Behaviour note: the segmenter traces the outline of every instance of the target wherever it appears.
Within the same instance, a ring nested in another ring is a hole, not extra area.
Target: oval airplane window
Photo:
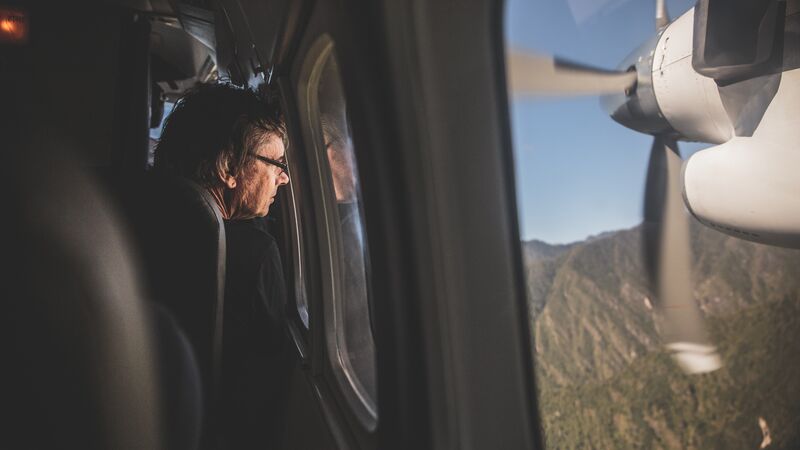
[[[308,74],[307,92],[304,97],[308,115],[308,123],[313,129],[308,135],[316,147],[315,164],[321,185],[320,201],[325,219],[325,228],[322,232],[328,245],[329,256],[322,269],[330,274],[329,282],[324,289],[325,304],[324,309],[325,335],[330,364],[349,404],[364,425],[371,430],[376,425],[377,413],[376,402],[377,398],[375,356],[369,290],[369,262],[359,178],[345,99],[333,43],[326,35],[316,43],[311,52],[314,63]]]
[[[526,278],[533,361],[544,444],[549,448],[797,448],[800,444],[800,264],[800,251],[750,242],[759,236],[741,227],[701,222],[685,206],[693,161],[732,140],[741,146],[756,144],[761,155],[771,150],[768,143],[781,141],[780,125],[792,110],[781,91],[798,81],[796,69],[726,85],[698,74],[692,66],[693,0],[667,0],[667,10],[654,14],[656,2],[556,0],[508,0],[505,13],[507,68],[522,256]],[[716,184],[728,183],[728,199],[743,181],[717,175],[704,178],[703,192],[710,196]],[[786,10],[786,36],[800,24],[800,15]],[[782,112],[775,123],[768,104]]]

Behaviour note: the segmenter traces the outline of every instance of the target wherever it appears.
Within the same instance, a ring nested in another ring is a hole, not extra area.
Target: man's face
[[[261,160],[252,157],[246,163],[238,179],[233,198],[232,218],[238,218],[242,219],[254,217],[262,217],[268,214],[270,206],[274,201],[279,187],[289,182],[289,176],[278,167]],[[266,136],[261,145],[254,149],[253,153],[270,159],[285,162],[285,149],[282,140],[276,136],[271,134]]]

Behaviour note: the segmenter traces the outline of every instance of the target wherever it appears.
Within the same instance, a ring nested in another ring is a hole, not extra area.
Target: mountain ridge
[[[800,252],[745,242],[692,223],[694,293],[726,365],[715,375],[690,378],[679,371],[663,349],[660,334],[663,322],[641,266],[641,227],[601,234],[600,238],[556,246],[537,241],[523,242],[536,377],[547,444],[560,448],[591,447],[610,448],[650,446],[665,448],[706,448],[714,436],[726,442],[727,448],[756,448],[761,436],[755,415],[764,416],[773,430],[773,447],[798,444],[800,436],[787,432],[800,416],[786,404],[789,397],[800,406],[800,390],[783,374],[800,374],[800,349],[791,342],[800,340],[800,278]],[[741,375],[753,382],[774,386],[770,395],[757,394],[730,381]],[[778,415],[741,406],[756,398],[782,405]],[[752,342],[768,343],[772,341],[783,342],[783,348],[765,353],[750,346]],[[741,422],[741,433],[726,430],[719,416]],[[652,394],[632,387],[639,383],[655,386]],[[692,401],[706,412],[689,415]],[[586,401],[586,409],[574,407]]]

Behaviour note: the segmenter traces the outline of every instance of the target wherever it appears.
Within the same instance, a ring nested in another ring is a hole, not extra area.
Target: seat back
[[[161,403],[163,420],[162,429],[165,445],[169,450],[196,450],[200,448],[200,442],[204,407],[202,395],[202,387],[192,347],[182,330],[169,312],[162,306],[150,302],[153,326],[157,343],[157,353],[160,369]]]
[[[224,223],[220,212],[210,194],[200,186],[184,178],[163,176],[148,176],[143,191],[146,199],[140,223],[145,234],[142,247],[146,270],[155,300],[167,307],[182,327],[194,347],[202,378],[208,394],[215,392],[219,378],[222,338],[222,327],[226,253]],[[207,399],[214,399],[213,395],[207,395]]]
[[[115,185],[141,256],[146,283],[153,300],[166,308],[185,333],[194,350],[195,359],[199,367],[206,408],[206,425],[216,400],[220,373],[226,250],[224,224],[220,213],[212,197],[204,188],[184,178],[157,174],[148,174],[143,176],[117,175],[112,181]]]
[[[159,428],[161,413],[158,400],[157,364],[152,333],[140,287],[140,282],[122,226],[110,203],[89,176],[66,158],[39,157],[22,162],[9,150],[9,158],[0,170],[0,182],[7,197],[3,226],[3,277],[1,297],[5,306],[0,328],[3,335],[2,405],[5,429],[0,435],[0,448],[47,448],[118,449],[163,448]]]

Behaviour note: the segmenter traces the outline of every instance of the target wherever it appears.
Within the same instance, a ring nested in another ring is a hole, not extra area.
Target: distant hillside
[[[523,242],[534,336],[537,381],[547,445],[556,448],[758,448],[763,436],[757,421],[762,416],[770,428],[773,442],[769,448],[792,448],[800,445],[800,380],[800,346],[800,252],[747,243],[694,224],[692,228],[695,294],[725,364],[722,370],[702,376],[684,376],[663,351],[658,331],[662,323],[641,266],[640,228],[624,230],[565,246],[553,246],[535,241]]]
[[[525,265],[528,290],[528,297],[530,304],[531,321],[535,318],[542,309],[547,298],[556,271],[563,261],[563,257],[573,245],[552,245],[536,240],[522,242],[522,252]]]
[[[549,244],[538,240],[531,240],[522,242],[523,255],[527,262],[532,263],[546,259],[551,259],[560,256],[571,248],[574,244],[558,245]]]

